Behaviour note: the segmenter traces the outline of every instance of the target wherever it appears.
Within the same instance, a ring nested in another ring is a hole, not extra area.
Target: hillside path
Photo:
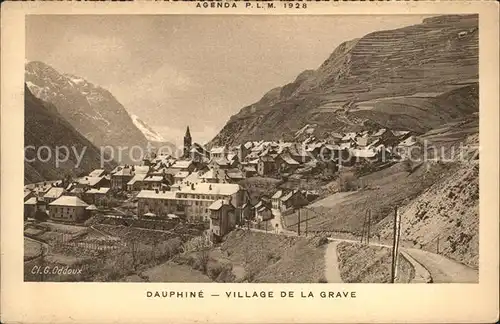
[[[340,275],[339,265],[338,261],[337,252],[337,248],[338,242],[329,242],[325,251],[325,277],[328,283],[341,283],[343,282]]]
[[[438,254],[418,249],[406,248],[405,251],[428,270],[434,283],[477,283],[479,279],[478,271],[465,265]]]
[[[425,268],[430,274],[434,283],[477,283],[479,278],[478,271],[456,261],[450,259],[442,255],[418,249],[410,248],[400,248],[407,253]],[[345,239],[330,238],[330,242],[341,242],[360,243],[357,241]],[[370,245],[391,248],[391,245],[370,242]]]

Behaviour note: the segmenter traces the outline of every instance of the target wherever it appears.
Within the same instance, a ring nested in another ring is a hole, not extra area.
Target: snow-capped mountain
[[[148,141],[157,142],[165,142],[165,139],[148,125],[142,120],[137,116],[133,114],[130,114],[130,118],[131,117],[134,124],[144,135]]]
[[[137,145],[145,148],[147,140],[143,133],[136,125],[125,109],[111,93],[102,87],[93,84],[83,78],[73,75],[60,73],[50,66],[41,62],[30,62],[25,65],[25,82],[32,93],[40,99],[50,103],[55,106],[57,110],[74,128],[98,147],[110,146],[115,147],[131,147]],[[123,150],[123,162],[129,162],[127,150]],[[120,160],[119,156],[114,158]]]

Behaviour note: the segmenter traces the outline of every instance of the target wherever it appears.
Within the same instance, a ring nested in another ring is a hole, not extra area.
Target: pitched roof
[[[207,194],[230,195],[234,194],[241,189],[238,184],[218,183],[199,183],[192,186],[187,186],[181,187],[179,193],[194,193]]]
[[[233,171],[229,171],[226,173],[227,177],[231,178],[232,179],[241,179],[245,178],[244,174],[241,171],[237,170],[231,170]]]
[[[221,199],[214,201],[209,207],[210,210],[215,210],[215,211],[220,209],[224,204],[224,201]]]
[[[387,130],[388,129],[379,129],[379,130],[375,132],[372,136],[380,136],[384,134]]]
[[[199,177],[202,179],[224,179],[226,178],[226,174],[224,170],[219,170],[215,171],[212,169],[210,169],[202,175]]]
[[[98,189],[94,189],[94,188],[87,191],[86,193],[91,194],[105,194],[111,189],[107,187],[102,187]]]
[[[354,132],[348,132],[350,133],[346,133],[342,138],[342,140],[350,140],[355,138],[357,134]]]
[[[290,165],[296,165],[300,164],[299,162],[295,160],[287,153],[280,155],[281,159],[286,163]]]
[[[218,146],[220,147],[213,147],[210,151],[211,154],[219,154],[224,153],[228,151],[226,147],[222,146]]]
[[[270,210],[270,208],[265,205],[261,205],[261,206],[257,208],[257,212],[262,212],[266,210]]]
[[[355,157],[370,158],[375,157],[377,154],[377,152],[371,149],[355,149],[351,151]]]
[[[259,159],[264,162],[274,162],[274,160],[271,156],[267,155],[265,156],[261,156]]]
[[[82,200],[76,196],[62,196],[48,205],[50,206],[63,206],[82,207],[88,207],[89,205]]]
[[[296,190],[293,190],[289,192],[281,198],[282,201],[286,201],[293,197],[295,195],[299,193],[300,193],[300,191],[295,189]]]
[[[282,197],[283,196],[283,192],[282,190],[278,190],[271,198],[272,199],[278,199]]]
[[[193,162],[190,160],[177,160],[171,167],[171,168],[180,169],[189,168],[192,164]]]
[[[160,190],[157,192],[154,190],[142,190],[137,194],[136,198],[140,198],[161,199],[175,199],[176,197],[176,192],[172,191],[166,191],[164,192]]]
[[[128,185],[132,185],[139,181],[145,180],[144,179],[147,175],[148,174],[140,173],[139,174],[135,174],[133,178],[126,184]]]
[[[186,171],[180,171],[173,176],[176,178],[181,178],[183,179],[187,177],[188,175],[189,177],[190,172]]]
[[[211,160],[210,162],[213,163],[211,162],[215,163],[220,166],[226,166],[230,164],[230,162],[227,158],[223,157],[219,158],[216,158]]]
[[[163,178],[162,176],[158,176],[154,175],[152,176],[148,176],[143,179],[143,182],[160,182],[164,179]]]
[[[249,166],[245,166],[243,169],[244,171],[249,172],[255,172],[257,171],[254,165],[247,165]]]
[[[117,170],[117,171],[111,174],[114,176],[131,176],[133,175],[133,171],[131,167],[125,167],[127,168],[122,168]]]
[[[52,187],[44,196],[44,198],[59,198],[64,192],[64,188],[56,187]]]
[[[404,130],[401,130],[397,131],[393,131],[393,134],[396,136],[403,136],[408,134],[409,132],[410,134],[410,131]]]
[[[134,168],[135,174],[147,174],[149,172],[150,168],[149,166],[135,166]]]
[[[78,183],[81,184],[86,185],[93,186],[100,182],[104,177],[93,177],[87,176],[89,177],[83,177],[77,180]]]
[[[36,205],[37,201],[36,197],[32,197],[30,198],[25,202],[23,203],[26,205]]]
[[[91,177],[95,177],[104,176],[102,175],[106,172],[105,171],[104,169],[96,169],[89,173],[90,178]]]

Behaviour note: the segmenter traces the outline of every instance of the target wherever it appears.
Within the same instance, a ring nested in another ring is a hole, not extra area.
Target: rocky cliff
[[[66,119],[76,130],[92,142],[97,147],[109,146],[116,147],[131,147],[138,144],[145,149],[147,142],[146,136],[136,126],[131,117],[125,109],[110,92],[77,76],[62,74],[43,62],[28,62],[25,67],[25,80],[29,89],[36,97],[53,105],[62,117]],[[123,150],[123,162],[130,162],[128,150]],[[115,159],[120,160],[116,152]]]
[[[212,141],[212,145],[240,143],[249,140],[287,138],[307,124],[316,124],[315,134],[320,136],[329,131],[353,131],[370,126],[412,130],[423,133],[446,122],[478,110],[478,15],[454,15],[427,18],[420,24],[393,30],[374,32],[363,37],[342,43],[318,69],[305,71],[298,76],[294,82],[271,90],[259,101],[244,108],[230,119],[222,130]]]
[[[24,175],[24,183],[31,183],[40,181],[61,179],[64,175],[69,174],[73,176],[77,176],[83,173],[87,173],[94,169],[101,168],[101,157],[100,150],[82,135],[68,122],[59,114],[54,106],[35,97],[27,87],[25,87],[25,114],[24,145],[26,148],[33,147],[25,150]],[[66,159],[66,152],[61,150],[59,156],[57,154],[56,147],[64,147],[68,148],[69,152],[67,160]],[[104,163],[104,168],[110,170],[117,164],[114,162]],[[56,156],[61,160],[66,160],[58,165],[56,165]],[[73,153],[78,151],[78,156],[83,156],[79,164],[77,156]],[[47,147],[43,149],[39,148]]]

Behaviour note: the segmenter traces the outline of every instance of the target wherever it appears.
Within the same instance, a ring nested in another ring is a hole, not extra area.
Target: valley
[[[166,139],[125,107],[108,91],[80,77],[62,73],[39,61],[26,63],[25,112],[25,146],[48,146],[51,155],[59,157],[58,146],[87,148],[81,160],[71,157],[60,165],[40,162],[32,152],[25,150],[24,199],[25,281],[293,283],[462,283],[479,281],[479,136],[478,15],[451,15],[428,18],[418,24],[393,30],[378,31],[341,43],[317,69],[303,71],[290,83],[270,90],[257,102],[239,110],[206,146],[196,142],[188,124],[180,147],[175,153],[149,150],[137,159],[127,150],[121,159],[107,156],[101,147],[162,146]],[[82,274],[61,276],[36,272],[40,264],[55,267],[81,267]]]

